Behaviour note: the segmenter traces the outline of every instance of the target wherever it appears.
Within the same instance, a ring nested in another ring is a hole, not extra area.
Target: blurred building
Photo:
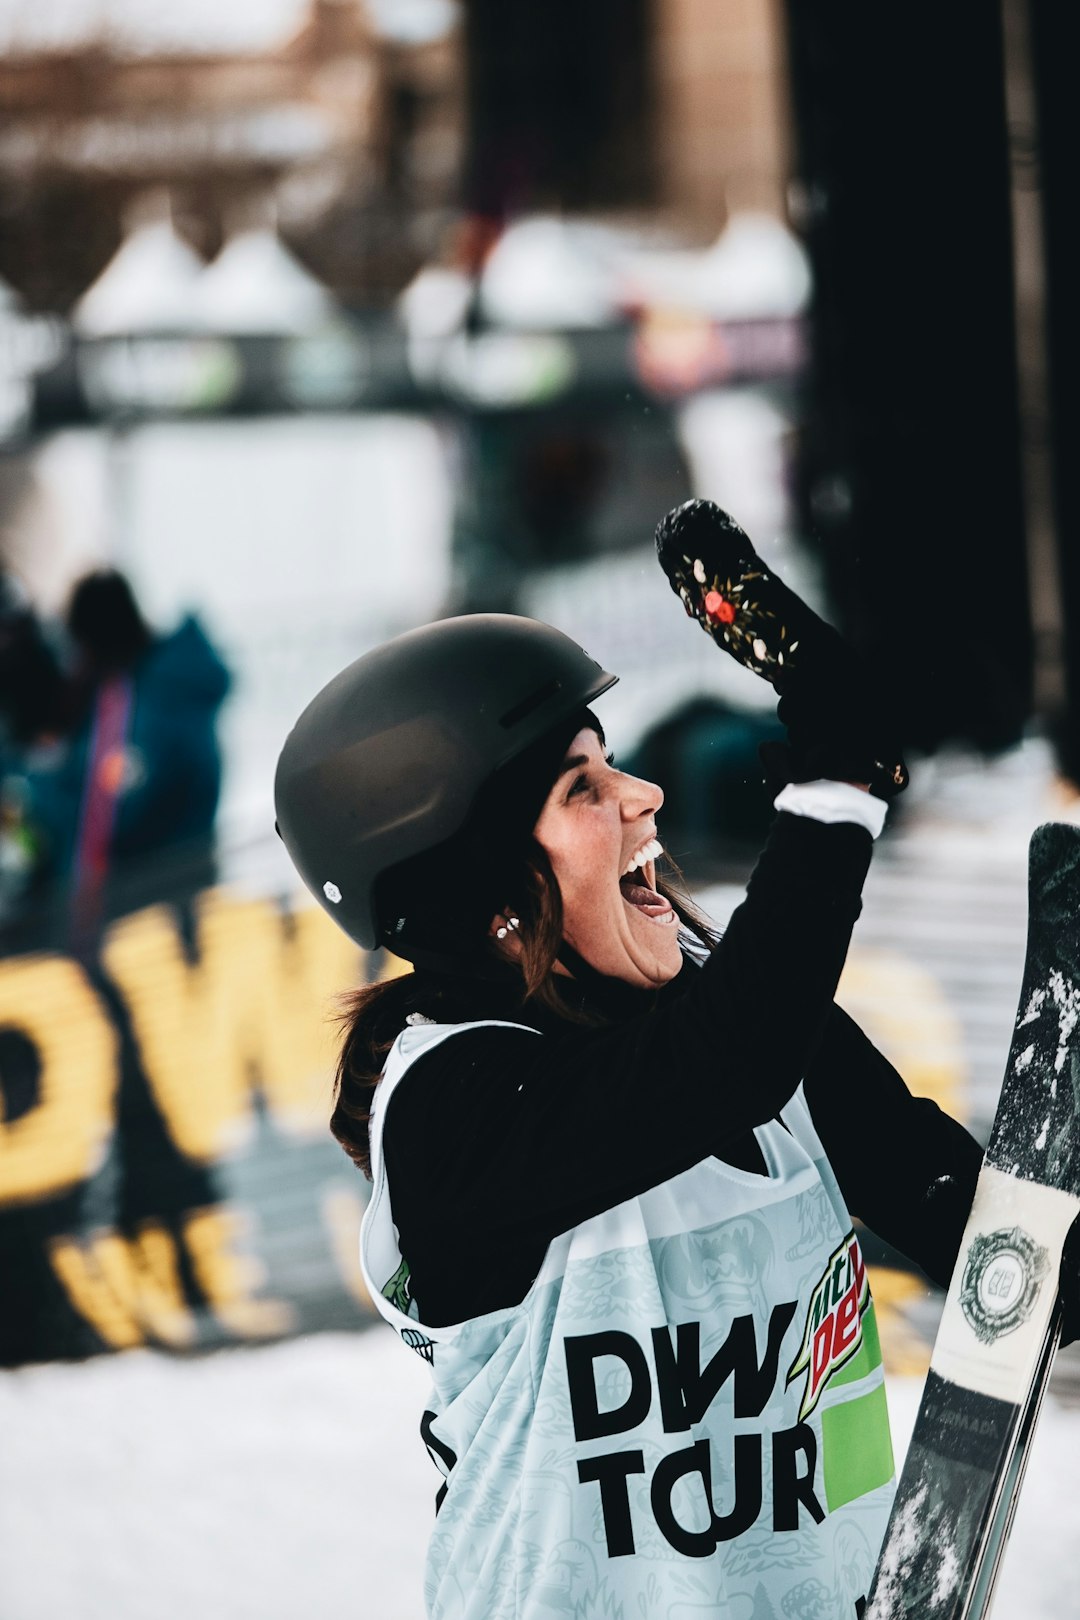
[[[0,137],[0,272],[35,308],[66,310],[115,254],[132,199],[152,187],[169,191],[175,225],[205,260],[211,258],[252,199],[273,195],[281,235],[311,270],[348,305],[387,300],[443,242],[450,212],[461,206],[500,218],[551,207],[657,218],[700,241],[713,240],[731,207],[783,214],[788,149],[781,27],[774,7],[743,0],[594,0],[585,10],[567,0],[466,0],[281,0],[251,8],[186,7],[172,18],[110,0],[39,17],[32,6],[11,7],[0,21],[0,99],[7,115]]]
[[[510,7],[497,0],[470,0],[465,9],[469,110],[466,191],[475,207],[507,213],[556,204],[595,210],[647,210],[661,221],[711,241],[729,209],[759,209],[782,216],[788,169],[787,101],[781,16],[769,0],[592,0],[586,8],[567,0],[522,0]]]
[[[210,8],[194,7],[167,21],[121,7],[68,8],[62,31],[24,7],[0,22],[0,97],[6,113],[0,146],[0,271],[35,307],[67,309],[112,258],[123,236],[122,220],[134,196],[152,186],[168,189],[178,229],[208,259],[253,199],[272,193],[280,228],[300,257],[347,302],[360,302],[397,287],[430,251],[453,195],[461,124],[460,47],[452,4],[429,4],[419,26],[404,26],[418,6],[366,6],[353,0],[291,0],[216,18]]]
[[[1008,0],[1003,11],[967,4],[896,36],[891,21],[849,0],[825,9],[769,0],[258,0],[244,7],[194,0],[172,10],[133,0],[10,1],[0,12],[0,280],[14,314],[0,315],[0,434],[107,416],[98,396],[30,418],[24,380],[33,311],[73,311],[127,238],[132,201],[152,188],[169,194],[169,230],[214,271],[229,316],[199,322],[223,342],[270,331],[243,303],[250,266],[308,301],[384,320],[305,349],[303,387],[262,386],[288,345],[246,346],[251,386],[192,385],[199,412],[330,408],[309,377],[317,358],[341,411],[443,407],[459,414],[535,406],[520,385],[570,394],[584,374],[643,416],[626,387],[625,331],[635,322],[634,380],[661,399],[794,375],[803,354],[730,362],[734,343],[790,341],[811,284],[797,246],[778,244],[780,299],[768,298],[763,254],[792,206],[813,267],[811,367],[800,383],[799,528],[813,544],[838,617],[858,642],[879,652],[911,737],[929,748],[951,735],[993,750],[1015,742],[1032,714],[1060,710],[1073,774],[1079,769],[1080,622],[1071,445],[1073,326],[1070,190],[1072,107],[1055,9],[1043,0]],[[530,454],[526,482],[561,546],[574,541],[566,496],[594,490],[596,456]],[[430,330],[399,320],[399,295],[430,269],[426,291],[443,299]],[[520,327],[518,343],[483,342],[482,324]],[[548,298],[547,347],[535,345],[539,294]],[[911,624],[932,622],[934,638],[914,657]],[[601,337],[570,349],[567,327]]]

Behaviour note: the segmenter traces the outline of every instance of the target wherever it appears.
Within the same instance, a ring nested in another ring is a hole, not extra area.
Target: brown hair
[[[490,1015],[491,986],[481,977],[459,981],[441,980],[421,969],[363,985],[342,996],[337,1021],[344,1035],[336,1072],[330,1131],[359,1169],[371,1179],[369,1123],[375,1093],[387,1056],[411,1012],[435,1019],[444,1010],[447,1023]],[[576,982],[553,971],[563,939],[563,911],[560,890],[545,850],[533,839],[527,862],[524,890],[515,907],[521,923],[516,936],[521,946],[519,1007],[543,1008],[570,1023],[597,1026],[609,1021],[597,1011],[582,1011],[565,994]],[[670,874],[656,880],[655,889],[670,902],[679,917],[683,934],[711,953],[721,937],[684,891],[682,874],[670,857],[664,856]],[[492,959],[505,961],[492,940],[486,946]]]

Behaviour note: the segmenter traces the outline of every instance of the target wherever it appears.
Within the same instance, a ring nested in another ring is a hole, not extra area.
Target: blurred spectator
[[[43,864],[40,838],[28,814],[25,771],[34,762],[43,762],[49,750],[57,748],[73,722],[76,704],[73,686],[66,677],[57,652],[16,580],[0,570],[0,926],[18,912],[30,896]]]
[[[43,871],[68,898],[70,924],[76,940],[86,941],[106,915],[161,899],[179,899],[214,881],[213,828],[221,784],[221,759],[216,733],[217,714],[230,686],[230,675],[196,618],[188,616],[171,634],[157,635],[143,618],[128,581],[115,570],[99,570],[84,577],[73,590],[66,621],[71,644],[75,721],[67,745],[48,758],[30,758],[25,775],[26,813],[40,842]]]
[[[0,756],[66,733],[72,718],[72,693],[61,667],[60,659],[23,592],[13,577],[0,570]]]
[[[648,731],[630,756],[620,759],[620,767],[631,774],[665,782],[664,819],[670,849],[691,851],[689,862],[695,876],[714,875],[716,860],[723,851],[737,867],[742,856],[767,833],[774,811],[758,752],[760,744],[783,736],[773,715],[736,710],[713,697],[701,695],[689,699]]]

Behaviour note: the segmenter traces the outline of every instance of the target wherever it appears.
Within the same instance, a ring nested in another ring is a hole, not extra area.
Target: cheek
[[[546,846],[551,866],[559,888],[566,926],[580,937],[598,927],[609,927],[614,912],[621,907],[621,898],[611,874],[618,859],[598,840],[594,842],[580,837],[555,847]]]
[[[535,835],[544,847],[565,899],[570,892],[598,891],[605,883],[618,862],[618,844],[612,842],[610,830],[593,811],[545,826],[543,821],[537,824]]]
[[[577,903],[587,903],[594,907],[607,885],[602,864],[599,860],[589,860],[578,847],[564,852],[562,858],[553,860],[552,864],[565,908],[573,907]]]

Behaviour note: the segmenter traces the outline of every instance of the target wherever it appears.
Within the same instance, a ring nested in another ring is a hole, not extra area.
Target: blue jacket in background
[[[216,729],[218,713],[231,684],[231,675],[196,618],[188,615],[174,632],[157,638],[131,671],[132,703],[110,846],[110,863],[137,862],[161,851],[209,847],[220,793],[222,765]],[[73,873],[94,721],[94,706],[72,738],[44,760],[35,760],[26,772],[27,812],[41,840],[47,873],[53,881],[69,881]]]

